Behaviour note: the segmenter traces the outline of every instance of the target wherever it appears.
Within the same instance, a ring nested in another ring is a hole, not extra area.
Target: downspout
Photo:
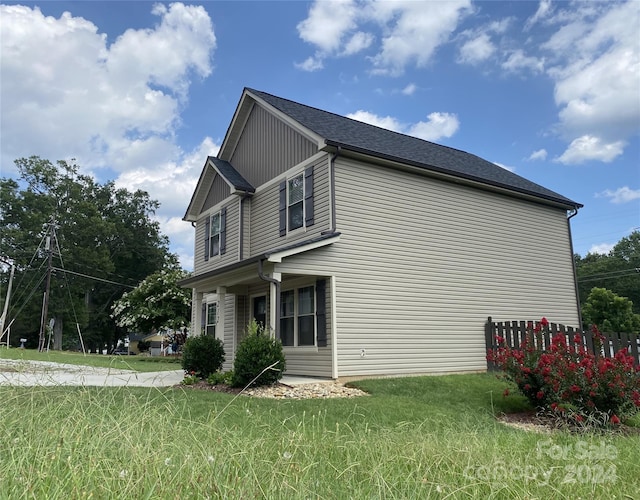
[[[579,327],[580,331],[583,331],[582,314],[579,293],[579,289],[578,285],[576,268],[574,254],[574,249],[572,239],[570,220],[576,215],[578,214],[578,208],[577,206],[573,208],[572,212],[567,219],[567,223],[569,239],[574,283],[575,294],[577,303],[577,307]]]
[[[260,259],[258,262],[258,276],[263,280],[274,284],[276,289],[275,317],[274,333],[276,339],[280,340],[280,305],[281,285],[280,281],[265,275],[263,272],[263,265],[264,259]]]
[[[244,202],[246,195],[240,196],[239,217],[239,261],[243,261],[243,252],[244,230]]]
[[[331,221],[331,225],[330,229],[321,233],[323,235],[331,234],[335,233],[336,229],[336,208],[335,185],[335,161],[340,154],[341,150],[341,146],[337,146],[336,152],[331,156],[329,165],[330,173],[330,199]]]

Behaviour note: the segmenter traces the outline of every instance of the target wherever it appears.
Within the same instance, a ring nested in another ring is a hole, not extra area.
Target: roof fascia
[[[195,222],[199,213],[200,213],[202,206],[201,202],[199,207],[195,207],[195,202],[200,191],[205,181],[206,176],[207,172],[207,167],[209,163],[209,157],[207,157],[194,191],[192,195],[191,199],[184,216],[183,216],[182,220],[190,222]]]
[[[248,90],[245,90],[246,94],[251,97],[254,101],[284,122],[296,131],[317,145],[319,149],[323,147],[325,143],[325,138],[304,126],[290,116],[276,108]]]
[[[224,181],[230,187],[230,191],[232,195],[234,194],[252,196],[253,194],[252,192],[236,189],[235,185],[230,181],[227,178],[224,174],[216,165],[212,160],[211,156],[207,157],[207,162]]]
[[[251,266],[261,260],[266,260],[269,262],[281,262],[282,258],[294,255],[337,242],[339,240],[341,233],[334,234],[321,237],[321,239],[298,245],[294,245],[289,248],[277,249],[256,255],[244,260],[232,263],[221,268],[212,270],[202,274],[186,278],[178,281],[178,285],[184,288],[197,288],[209,282],[214,279],[221,280],[235,275],[251,269]],[[258,271],[253,271],[256,276]]]
[[[229,161],[235,151],[243,130],[250,115],[252,109],[256,101],[249,97],[246,89],[244,89],[239,101],[218,153],[218,158]]]
[[[573,204],[539,194],[534,194],[512,187],[504,186],[497,183],[490,183],[472,176],[456,175],[442,171],[438,168],[429,165],[412,163],[406,160],[402,160],[381,154],[328,140],[323,150],[328,151],[340,151],[340,156],[348,156],[363,161],[374,162],[381,165],[439,178],[453,183],[462,184],[514,197],[527,199],[527,200],[569,210],[583,208],[582,204],[577,203]]]
[[[277,263],[281,263],[283,259],[292,256],[329,245],[339,241],[340,239],[340,234],[337,234],[333,237],[329,238],[286,250],[273,252],[274,253],[265,254],[268,262]]]

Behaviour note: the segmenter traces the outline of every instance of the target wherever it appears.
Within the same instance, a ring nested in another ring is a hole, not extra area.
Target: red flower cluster
[[[548,350],[542,350],[542,334],[548,334],[549,322],[545,317],[533,327],[530,323],[524,342],[518,349],[507,346],[503,338],[497,338],[498,348],[488,350],[487,359],[502,369],[507,379],[514,382],[534,407],[550,410],[560,416],[582,422],[586,416],[606,415],[609,422],[615,424],[620,422],[620,416],[632,414],[640,409],[640,366],[634,367],[634,359],[623,349],[616,353],[614,358],[606,358],[600,355],[596,355],[585,347],[582,335],[578,334],[569,339],[563,332],[555,335]],[[592,331],[596,353],[602,352],[604,338],[595,326]]]

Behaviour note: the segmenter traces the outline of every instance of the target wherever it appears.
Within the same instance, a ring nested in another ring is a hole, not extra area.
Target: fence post
[[[488,355],[488,351],[494,349],[495,341],[495,337],[493,331],[493,322],[491,316],[489,316],[485,325],[485,336],[486,352]],[[487,359],[487,371],[495,371],[497,368],[495,364],[491,362]]]

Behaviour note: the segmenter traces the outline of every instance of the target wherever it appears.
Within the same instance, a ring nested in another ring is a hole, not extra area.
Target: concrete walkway
[[[152,372],[139,372],[127,370],[76,365],[39,361],[10,360],[0,359],[0,385],[23,386],[113,386],[148,387],[164,387],[178,384],[184,379],[184,370],[179,370]]]
[[[55,386],[146,387],[166,387],[179,384],[184,379],[184,370],[179,370],[152,372],[140,372],[118,369],[76,365],[50,362],[0,359],[0,385],[17,386]],[[291,386],[314,383],[332,382],[332,379],[320,379],[307,377],[285,376],[280,382]]]

